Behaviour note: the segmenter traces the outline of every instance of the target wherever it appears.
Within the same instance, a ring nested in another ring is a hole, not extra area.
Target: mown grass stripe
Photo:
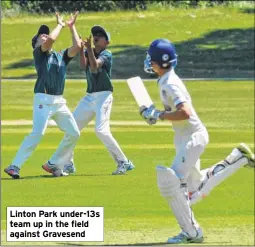
[[[175,148],[174,144],[143,144],[139,145],[135,144],[126,144],[122,145],[123,150],[124,149],[166,149]],[[207,148],[231,148],[235,147],[239,144],[237,143],[212,143],[207,146]],[[106,148],[102,145],[78,145],[74,148],[77,150],[93,150],[104,149]],[[18,146],[16,145],[2,145],[2,151],[8,151],[17,150]],[[56,149],[56,145],[46,145],[48,146],[43,145],[39,145],[37,149],[42,150],[47,150]],[[247,143],[250,147],[254,147],[254,143]]]
[[[33,121],[31,120],[2,120],[1,123],[2,126],[17,126],[17,125],[21,126],[28,125],[32,125]],[[144,125],[148,126],[148,124],[144,121],[110,121],[111,125],[122,125],[126,126],[135,125]],[[171,125],[171,123],[169,122],[158,122],[158,125]],[[50,126],[56,126],[56,123],[52,120],[50,120],[48,124]],[[88,125],[95,125],[95,121],[91,121]]]
[[[173,132],[172,128],[166,127],[159,127],[161,128],[149,127],[137,128],[131,127],[130,129],[127,125],[127,127],[115,127],[111,128],[112,133],[113,132]],[[33,127],[29,128],[19,127],[16,129],[3,127],[1,131],[2,134],[28,134],[31,132],[32,128]],[[236,129],[210,129],[209,132],[212,133],[227,133],[236,132]],[[46,135],[47,133],[62,134],[62,132],[56,127],[52,128],[48,128],[46,131]],[[96,132],[94,128],[90,126],[81,131],[83,132],[81,133],[91,133]],[[254,134],[254,130],[239,130],[239,133],[247,133]]]
[[[132,120],[127,121],[111,120],[110,125],[113,126],[144,126],[149,127],[149,125],[144,121],[135,121],[137,120],[132,121]],[[2,120],[1,122],[1,126],[32,126],[32,120]],[[205,126],[208,128],[223,128],[227,126],[223,123],[222,124],[218,123],[208,122],[204,122]],[[151,126],[155,129],[155,127],[158,126],[167,126],[171,127],[171,122],[167,121],[158,121],[156,126],[155,125]],[[236,129],[239,127],[234,124],[229,123],[229,129]],[[48,124],[48,126],[56,126],[56,123],[52,120],[50,120]],[[95,121],[91,121],[88,125],[89,126],[93,126],[95,125]],[[252,122],[246,126],[251,128],[255,125]]]

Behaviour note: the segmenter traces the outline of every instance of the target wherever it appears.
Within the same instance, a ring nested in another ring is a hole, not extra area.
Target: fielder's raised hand
[[[66,20],[66,23],[70,29],[74,24],[75,24],[77,16],[78,16],[79,12],[80,11],[76,11],[74,15],[72,13],[70,18],[67,22]]]
[[[62,25],[60,26],[65,27],[65,21],[64,23],[63,18],[64,17],[60,16],[58,12],[55,12],[57,21],[57,24]]]
[[[83,41],[86,48],[91,48],[91,37],[92,37],[90,34],[89,38],[85,38],[87,39]]]

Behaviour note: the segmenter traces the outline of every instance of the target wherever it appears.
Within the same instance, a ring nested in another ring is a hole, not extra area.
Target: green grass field
[[[174,42],[179,58],[176,70],[181,77],[222,77],[241,78],[254,77],[254,12],[236,8],[215,7],[204,9],[152,9],[147,11],[137,12],[132,11],[126,12],[82,13],[78,16],[76,27],[78,31],[84,38],[90,34],[90,28],[95,24],[103,25],[111,34],[112,40],[109,47],[113,54],[113,64],[112,77],[119,79],[139,75],[143,78],[149,78],[143,70],[143,62],[150,42],[157,38],[166,38]],[[52,30],[56,25],[54,16],[25,15],[2,19],[2,78],[36,78],[33,62],[31,40],[41,24],[46,23]],[[58,51],[71,45],[71,36],[67,28],[62,31],[53,48]],[[77,57],[68,65],[68,78],[84,78],[84,73],[77,67]],[[66,12],[65,19],[70,18]]]
[[[1,138],[2,206],[1,210],[2,244],[7,245],[105,245],[126,245],[133,244],[148,245],[163,244],[170,236],[180,233],[177,223],[165,200],[160,196],[156,183],[156,175],[155,168],[156,164],[170,165],[175,153],[171,126],[165,123],[154,126],[145,125],[138,113],[137,106],[126,84],[115,82],[114,100],[112,112],[112,133],[126,154],[136,165],[136,169],[125,176],[112,176],[115,165],[102,143],[95,136],[93,124],[84,129],[76,147],[75,158],[77,173],[73,176],[58,178],[51,178],[41,169],[41,165],[49,159],[63,137],[63,133],[56,127],[49,127],[42,141],[20,172],[23,179],[13,181],[2,170],[11,162],[23,139],[31,130],[31,125],[18,125],[15,120],[32,120],[33,83],[26,80],[36,76],[32,58],[31,38],[43,22],[54,29],[55,17],[25,14],[12,18],[2,18],[1,23],[1,74],[2,78],[24,78],[24,81],[1,81]],[[143,71],[143,61],[150,42],[156,38],[164,37],[174,41],[179,58],[176,72],[182,78],[186,77],[213,78],[254,78],[254,12],[238,8],[215,7],[204,9],[151,9],[141,12],[80,13],[76,26],[78,31],[84,38],[89,35],[90,28],[96,24],[102,25],[111,32],[112,41],[109,47],[113,54],[113,78],[127,78],[133,76],[149,77]],[[222,159],[240,142],[246,142],[254,149],[254,82],[240,81],[195,81],[186,83],[198,114],[207,127],[210,135],[210,142],[202,158],[202,168],[208,167]],[[20,242],[6,242],[6,206],[105,206],[104,243]],[[193,207],[197,219],[205,233],[205,245],[254,245],[254,169],[241,169],[213,191],[209,197]],[[66,84],[65,97],[71,110],[74,110],[80,99],[85,93],[85,80],[77,81],[68,80]],[[57,51],[71,45],[71,38],[68,30],[63,30],[54,46]],[[84,73],[79,70],[76,57],[68,67],[68,78],[84,78]],[[149,92],[157,107],[161,108],[156,82],[145,82]]]
[[[5,121],[28,120],[32,119],[33,82],[24,82],[10,81],[1,83],[2,93],[2,164],[1,168],[2,176],[2,238],[5,245],[15,245],[24,243],[5,242],[6,216],[6,206],[104,206],[105,214],[105,230],[103,243],[74,243],[82,245],[98,244],[103,245],[146,244],[151,245],[165,242],[167,238],[179,232],[177,223],[165,201],[160,195],[156,185],[156,177],[155,168],[156,164],[170,165],[175,153],[173,143],[173,132],[170,125],[165,124],[153,126],[141,125],[133,126],[134,121],[142,123],[135,103],[126,83],[115,83],[114,100],[112,115],[112,132],[126,154],[136,164],[136,169],[125,176],[114,176],[110,175],[116,166],[101,142],[96,138],[92,124],[83,130],[75,152],[77,172],[74,176],[58,178],[52,178],[42,171],[41,166],[51,155],[58,145],[64,134],[55,127],[49,127],[44,138],[36,150],[21,170],[22,179],[18,180],[9,179],[3,172],[4,167],[10,163],[23,139],[31,131],[31,126],[18,126],[4,125]],[[193,99],[193,103],[200,117],[207,127],[210,135],[210,143],[202,157],[202,168],[208,167],[225,157],[239,142],[247,142],[254,150],[254,83],[241,81],[235,82],[208,82],[203,81],[185,83]],[[193,207],[195,214],[205,233],[205,245],[254,245],[254,170],[243,168],[214,190],[209,197]],[[67,81],[66,85],[65,96],[68,101],[68,105],[72,111],[85,92],[84,81]],[[156,83],[146,82],[147,87],[157,107],[161,108]],[[72,243],[30,242],[26,245],[47,245],[51,244],[60,245]],[[115,125],[121,120],[124,124]]]

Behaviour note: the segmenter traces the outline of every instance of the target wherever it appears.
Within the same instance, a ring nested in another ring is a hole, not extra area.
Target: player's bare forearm
[[[54,42],[56,40],[59,35],[61,30],[65,25],[65,23],[63,21],[63,17],[60,16],[58,12],[56,12],[57,24],[56,28],[49,34],[50,40],[51,38]]]
[[[172,112],[162,112],[159,117],[162,121],[163,120],[178,121],[185,120],[189,119],[189,114],[185,113],[187,112],[176,110],[178,111]]]
[[[55,41],[59,35],[61,30],[62,30],[63,26],[61,24],[57,24],[56,28],[52,31],[49,35],[50,38]]]
[[[74,25],[73,24],[70,28],[71,34],[72,34],[72,38],[73,46],[68,49],[68,55],[69,57],[73,57],[77,55],[76,54],[80,51],[81,47],[81,39],[80,39],[78,34]]]
[[[95,57],[94,52],[92,48],[93,47],[88,47],[87,49],[88,57],[90,65],[91,70],[92,72],[96,72],[98,67],[97,65],[97,61]]]
[[[73,25],[70,29],[72,36],[73,46],[75,46],[79,48],[80,50],[81,46],[81,40],[77,32],[75,25]]]
[[[43,52],[51,49],[53,44],[59,35],[61,30],[63,26],[60,24],[58,24],[56,28],[50,33],[47,39],[41,46],[41,48]]]
[[[173,112],[169,112],[165,111],[160,114],[159,118],[163,120],[178,121],[185,120],[189,119],[190,115],[191,115],[190,108],[187,103],[182,103],[176,106],[177,110]]]
[[[84,48],[80,49],[80,69],[85,69],[87,65],[87,60],[84,53],[84,49],[82,49]]]

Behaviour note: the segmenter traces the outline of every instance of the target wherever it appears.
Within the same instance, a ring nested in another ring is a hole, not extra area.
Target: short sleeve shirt
[[[68,57],[67,53],[67,49],[63,50],[59,52],[54,51],[50,52],[42,52],[40,47],[36,47],[33,52],[34,62],[38,77],[34,89],[34,93],[44,93],[52,95],[63,95],[65,84],[66,72],[66,68],[68,64],[72,58]]]
[[[112,59],[112,53],[108,50],[104,50],[97,54],[94,49],[94,52],[96,59],[99,59],[103,61],[103,65],[96,72],[92,72],[90,67],[89,60],[88,61],[88,65],[86,68],[87,88],[87,92],[90,93],[104,91],[113,91],[113,88],[111,80]],[[85,55],[88,59],[88,55],[86,50]]]
[[[175,73],[173,69],[166,73],[158,80],[161,100],[164,107],[166,111],[177,111],[177,105],[186,102],[190,107],[191,111],[191,115],[189,119],[185,120],[176,121],[172,121],[172,125],[175,132],[180,135],[184,135],[193,133],[198,130],[205,128],[203,124],[199,118],[192,104],[191,97],[186,88],[186,87],[179,77]]]

